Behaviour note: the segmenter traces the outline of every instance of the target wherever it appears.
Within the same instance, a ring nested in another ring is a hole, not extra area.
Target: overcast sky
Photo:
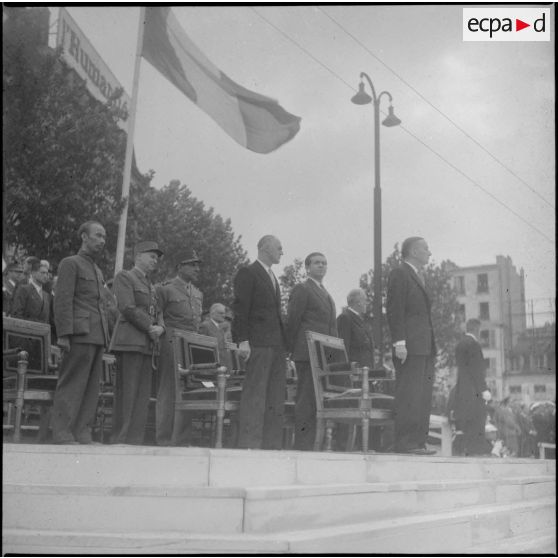
[[[277,99],[286,110],[303,118],[298,136],[275,152],[263,156],[242,148],[148,64],[142,60],[135,139],[136,156],[140,171],[155,170],[154,187],[161,187],[174,178],[189,186],[195,196],[231,222],[251,259],[256,257],[256,243],[263,234],[275,234],[283,242],[284,256],[276,271],[313,251],[324,251],[330,264],[325,283],[341,310],[347,292],[358,285],[359,276],[373,266],[373,200],[374,158],[372,105],[358,107],[350,102],[363,70],[370,75],[377,91],[388,90],[403,126],[381,129],[383,258],[408,235],[425,236],[437,263],[449,258],[460,266],[495,263],[496,254],[510,255],[516,267],[525,269],[526,299],[535,299],[536,322],[553,319],[555,291],[555,237],[554,20],[551,42],[462,42],[462,5],[406,6],[264,6],[174,7],[173,12],[193,41],[227,75],[245,87]],[[71,7],[67,9],[130,95],[131,91],[139,7]],[[430,102],[485,148],[488,154],[432,107]],[[381,111],[387,113],[388,100],[384,98]],[[59,11],[52,7],[52,22]]]

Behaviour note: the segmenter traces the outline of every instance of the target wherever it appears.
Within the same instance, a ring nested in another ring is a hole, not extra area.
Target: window
[[[484,273],[485,274],[478,274],[477,277],[477,292],[480,293],[487,293],[489,292],[488,285],[488,274]]]
[[[456,276],[454,279],[454,285],[457,292],[457,294],[462,295],[466,294],[465,291],[465,280],[464,276]]]
[[[480,333],[480,343],[482,347],[489,347],[490,345],[490,334],[489,330],[481,330]]]
[[[537,394],[545,394],[546,392],[546,385],[534,385],[534,393]]]
[[[509,391],[510,395],[513,394],[521,394],[522,390],[521,385],[513,385],[509,386]]]
[[[459,315],[463,321],[466,321],[466,311],[464,303],[459,305],[459,309],[458,311]]]
[[[480,320],[490,320],[489,303],[487,302],[481,302],[479,305],[479,316]]]
[[[539,368],[544,368],[545,366],[545,356],[544,354],[540,354],[536,356],[537,366]]]

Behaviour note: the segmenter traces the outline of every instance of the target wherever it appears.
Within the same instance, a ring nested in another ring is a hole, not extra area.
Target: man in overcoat
[[[458,373],[453,405],[457,429],[462,431],[465,455],[485,455],[491,452],[485,436],[485,428],[487,413],[486,402],[490,401],[491,394],[487,387],[485,378],[487,365],[483,355],[481,346],[478,340],[481,322],[473,318],[466,321],[466,333],[456,347],[455,354]]]
[[[60,262],[54,300],[54,316],[57,334],[57,343],[63,354],[53,405],[51,422],[53,442],[61,444],[92,443],[91,428],[95,415],[99,392],[99,384],[102,371],[102,358],[109,339],[106,310],[103,295],[104,278],[95,260],[104,250],[106,233],[104,228],[99,222],[89,221],[79,227],[78,236],[81,240],[81,247],[77,255],[65,258]]]
[[[283,253],[281,243],[277,238],[267,234],[258,241],[258,259],[247,267],[240,268],[234,279],[234,301],[233,306],[234,316],[232,330],[234,339],[239,345],[239,354],[241,358],[247,359],[246,374],[243,384],[239,415],[239,428],[238,447],[257,449],[282,449],[284,407],[286,384],[286,363],[284,327],[281,316],[281,302],[279,285],[271,268],[273,264],[278,264]]]
[[[135,246],[135,263],[133,269],[120,271],[114,278],[114,292],[120,313],[111,341],[110,350],[117,354],[117,366],[113,436],[113,443],[139,445],[143,444],[152,384],[153,371],[157,364],[159,338],[164,333],[162,314],[158,305],[155,288],[151,282],[150,275],[157,267],[159,258],[163,253],[154,241],[142,241]]]
[[[327,271],[327,261],[323,253],[315,252],[308,255],[305,260],[305,266],[308,279],[304,282],[295,286],[290,294],[288,306],[287,325],[288,349],[295,364],[298,378],[295,406],[295,439],[294,448],[298,450],[312,450],[314,445],[316,430],[316,407],[315,394],[309,358],[309,352],[305,332],[309,330],[315,332],[333,336],[337,336],[336,314],[335,303],[323,285],[322,281]]]
[[[424,279],[423,269],[427,264],[431,254],[425,240],[420,237],[410,237],[403,242],[401,252],[403,263],[391,271],[388,280],[387,303],[387,317],[393,349],[393,360],[396,372],[396,384],[394,408],[395,414],[395,452],[422,455],[431,454],[435,451],[426,448],[426,440],[428,436],[434,375],[434,361],[436,349],[431,314],[431,302]]]

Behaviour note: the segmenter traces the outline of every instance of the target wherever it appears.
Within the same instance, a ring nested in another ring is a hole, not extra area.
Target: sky
[[[141,64],[134,145],[140,171],[155,170],[153,184],[157,189],[178,178],[199,199],[231,222],[251,260],[257,256],[256,243],[263,234],[274,234],[281,240],[285,254],[275,272],[314,251],[324,252],[330,265],[324,282],[340,310],[350,289],[357,287],[361,275],[373,267],[374,118],[372,105],[358,106],[351,103],[362,70],[370,76],[377,91],[389,90],[401,127],[381,128],[382,250],[383,260],[408,235],[426,238],[436,263],[449,259],[461,266],[496,263],[496,255],[510,256],[516,268],[525,271],[526,299],[534,301],[535,324],[555,319],[555,170],[554,7],[550,42],[463,42],[461,5],[326,5],[318,6],[184,6],[172,8],[183,29],[212,62],[237,83],[278,100],[286,110],[302,118],[299,135],[273,153],[262,155],[242,148],[144,60]],[[132,87],[139,7],[69,6],[67,10],[130,95]],[[380,109],[385,115],[389,104],[384,96]],[[56,20],[58,8],[51,8],[51,24]]]

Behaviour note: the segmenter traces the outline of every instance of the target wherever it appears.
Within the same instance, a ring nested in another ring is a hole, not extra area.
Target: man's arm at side
[[[72,259],[65,259],[60,264],[58,271],[58,278],[54,300],[54,311],[56,331],[58,337],[66,337],[74,333],[73,324],[73,312],[75,289],[77,278],[77,263]]]
[[[308,298],[308,292],[303,284],[297,284],[293,289],[290,295],[288,305],[286,329],[287,351],[291,354],[294,349],[298,333],[300,328],[302,316],[306,310]]]

